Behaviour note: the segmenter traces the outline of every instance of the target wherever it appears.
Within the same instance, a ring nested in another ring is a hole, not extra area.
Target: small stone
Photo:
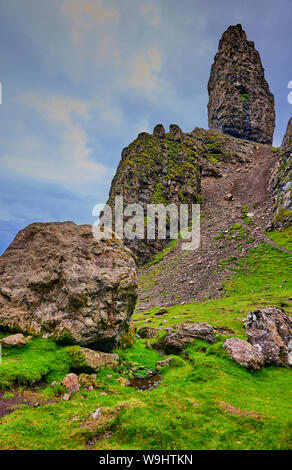
[[[169,364],[173,359],[173,357],[169,357],[161,361],[159,361],[157,362],[156,367],[158,369],[162,368],[160,367],[168,366]]]
[[[66,389],[69,394],[75,393],[79,392],[80,388],[79,387],[78,376],[72,372],[65,377],[61,383]]]
[[[57,381],[53,381],[51,384],[51,387],[55,387],[57,385]]]
[[[70,394],[64,394],[63,399],[65,401],[69,401],[70,397]]]
[[[230,201],[233,200],[233,195],[231,193],[227,193],[224,198],[226,201]]]
[[[121,386],[126,386],[127,384],[127,379],[123,377],[119,377],[117,380],[119,381]]]
[[[95,420],[99,417],[101,409],[102,408],[97,408],[97,410],[92,414],[92,418]]]

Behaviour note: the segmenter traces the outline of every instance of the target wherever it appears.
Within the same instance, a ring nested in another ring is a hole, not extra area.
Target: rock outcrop
[[[255,310],[249,313],[247,317],[247,321],[245,327],[248,342],[254,346],[263,354],[266,364],[274,364],[280,366],[286,366],[291,365],[289,362],[290,343],[292,340],[292,321],[288,314],[276,307],[269,307],[258,310]]]
[[[155,126],[153,135],[143,133],[122,152],[122,157],[111,186],[108,204],[114,209],[116,196],[123,196],[124,205],[138,203],[144,208],[144,215],[146,215],[146,204],[191,204],[199,202],[200,198],[202,178],[221,178],[226,170],[226,164],[238,164],[248,162],[256,150],[259,144],[245,140],[231,137],[214,130],[205,130],[197,127],[191,133],[183,133],[179,127],[171,124],[169,133],[165,133],[163,126],[160,124]],[[146,236],[148,219],[146,216],[143,221],[145,225],[145,239],[139,239],[134,231],[132,239],[124,238],[124,242],[137,256],[139,264],[143,264],[149,260],[169,242],[168,227],[166,240],[149,240]],[[128,223],[129,217],[124,217],[124,226]]]
[[[177,331],[173,333],[167,334],[164,340],[164,348],[167,353],[178,353],[182,351],[187,345],[195,339],[201,339],[213,344],[215,343],[214,331],[211,325],[199,322],[191,324],[186,323],[179,325]]]
[[[121,160],[111,186],[108,203],[114,209],[116,196],[122,196],[124,205],[133,204],[138,204],[144,209],[143,224],[145,228],[145,235],[143,239],[139,239],[133,227],[133,238],[125,237],[124,241],[137,256],[140,264],[144,263],[169,242],[169,227],[167,223],[166,239],[157,239],[153,240],[147,239],[146,233],[147,221],[147,204],[161,204],[166,206],[170,204],[189,204],[197,202],[200,191],[200,159],[191,139],[186,139],[178,126],[170,125],[170,132],[166,134],[162,125],[156,125],[153,134],[141,133],[136,140],[123,150]],[[124,216],[124,226],[127,226],[132,216]],[[115,219],[113,225],[116,231]]]
[[[254,370],[258,370],[262,368],[265,363],[265,359],[264,355],[260,352],[258,348],[245,341],[238,338],[230,338],[224,342],[223,347],[228,353],[231,359],[249,369]]]
[[[292,157],[292,118],[290,118],[284,138],[281,147],[275,156],[278,157],[277,164],[271,176],[270,186],[273,194],[274,202],[274,215],[271,223],[268,229],[279,229],[281,230],[292,225]]]
[[[59,341],[87,346],[107,351],[119,343],[123,334],[128,330],[131,316],[135,306],[137,281],[135,263],[130,251],[117,239],[96,241],[92,234],[92,227],[88,225],[78,226],[72,222],[62,223],[35,223],[19,232],[12,243],[0,258],[0,326],[7,329],[25,332]]]
[[[219,48],[213,63],[208,84],[209,101],[208,106],[208,119],[210,128],[232,136],[271,145],[275,124],[274,97],[270,90],[265,78],[260,56],[252,41],[248,41],[241,25],[236,25],[228,28],[224,33],[219,43]]]

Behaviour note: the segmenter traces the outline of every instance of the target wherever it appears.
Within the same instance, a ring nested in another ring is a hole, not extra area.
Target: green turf
[[[174,362],[175,368],[165,367],[161,369],[163,380],[156,390],[142,392],[131,388],[121,386],[117,379],[122,375],[127,377],[133,365],[154,369],[156,361],[163,358],[155,350],[147,348],[147,340],[136,340],[132,349],[117,351],[121,362],[119,371],[103,370],[96,375],[100,388],[87,393],[82,390],[67,403],[55,397],[57,402],[36,408],[21,406],[14,413],[0,419],[0,449],[171,449],[291,449],[292,416],[291,412],[292,392],[292,373],[290,369],[271,366],[255,372],[249,371],[231,360],[222,346],[225,339],[231,336],[245,338],[244,321],[248,312],[254,308],[276,304],[292,314],[292,255],[262,243],[258,248],[251,250],[247,257],[230,270],[230,277],[225,280],[223,298],[210,301],[170,307],[164,315],[155,315],[158,309],[134,316],[136,327],[144,326],[146,318],[151,320],[146,325],[161,328],[159,336],[165,334],[163,329],[185,321],[205,321],[217,328],[215,346],[197,340]],[[54,378],[59,381],[70,367],[70,358],[65,349],[47,340],[35,339],[19,351],[15,349],[4,352],[4,361],[0,368],[0,384],[31,383],[42,377],[49,382]],[[48,388],[40,393],[49,399],[53,397],[53,390]],[[95,421],[90,417],[97,408],[101,408],[100,418]],[[287,246],[286,234],[281,232],[282,246]],[[233,330],[224,336],[221,329]]]

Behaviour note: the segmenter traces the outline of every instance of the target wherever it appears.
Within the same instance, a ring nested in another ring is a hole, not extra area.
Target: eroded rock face
[[[260,310],[255,310],[249,313],[247,317],[247,321],[245,326],[248,342],[257,348],[263,354],[266,364],[274,364],[280,366],[289,366],[289,344],[292,339],[292,321],[288,314],[276,307],[268,307]]]
[[[292,145],[292,118],[290,118],[287,127],[286,133],[285,133],[281,147],[275,156],[278,156],[278,160],[271,177],[270,186],[273,193],[274,205],[274,215],[271,223],[268,229],[284,229],[292,225]]]
[[[252,41],[248,41],[240,24],[228,28],[224,33],[219,43],[219,48],[213,63],[208,84],[209,99],[208,108],[208,119],[210,129],[216,129],[222,133],[260,143],[271,144],[275,125],[274,97],[270,90],[265,78],[260,56]]]
[[[179,326],[176,332],[167,335],[164,340],[164,348],[167,353],[178,353],[184,349],[193,339],[201,339],[213,344],[215,343],[214,331],[211,325],[199,322],[191,324],[187,324],[187,323],[179,325]]]
[[[147,239],[146,230],[148,218],[147,213],[147,204],[154,204],[189,204],[196,203],[200,192],[200,159],[192,140],[186,139],[178,126],[170,125],[170,132],[166,134],[162,125],[156,125],[153,134],[141,133],[136,140],[123,150],[121,160],[112,183],[107,204],[115,209],[115,197],[123,196],[124,207],[130,204],[139,204],[144,210],[142,217],[142,224],[144,228],[144,238],[140,239],[135,227],[130,228],[129,224],[133,216],[131,212],[129,216],[124,215],[124,226],[129,228],[129,234],[124,237],[124,241],[138,257],[138,263],[143,264],[164,247],[170,240],[168,224],[166,232],[166,239],[158,238],[156,230],[156,240]],[[117,231],[115,218],[113,218],[114,229]]]
[[[250,369],[255,370],[261,369],[265,363],[265,358],[258,348],[245,341],[238,338],[230,338],[224,342],[223,347],[228,353],[231,358],[236,362]]]
[[[119,342],[124,332],[128,330],[131,316],[135,306],[137,281],[135,263],[130,251],[117,239],[96,241],[93,237],[91,225],[78,226],[72,222],[63,223],[35,223],[19,232],[12,243],[0,258],[0,326],[69,343],[75,343],[103,350],[109,350]]]

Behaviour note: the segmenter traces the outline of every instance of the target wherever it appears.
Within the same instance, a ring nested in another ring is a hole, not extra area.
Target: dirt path
[[[274,242],[267,236],[265,236],[264,239],[265,242],[269,244],[275,248],[276,248],[287,253],[292,254],[292,251],[279,245]]]
[[[284,251],[290,251],[279,247],[266,237],[265,232],[266,227],[271,217],[272,207],[271,195],[268,190],[270,174],[272,169],[277,162],[270,146],[258,145],[257,149],[246,162],[223,164],[223,178],[203,178],[202,183],[203,202],[201,208],[201,241],[200,248],[195,251],[182,251],[179,242],[175,250],[166,257],[159,263],[148,268],[140,269],[141,281],[139,292],[139,309],[144,311],[155,306],[166,306],[186,302],[200,301],[208,298],[218,298],[222,289],[219,285],[226,279],[227,271],[218,263],[233,258],[239,259],[251,248],[257,245],[260,241],[264,241]],[[233,224],[241,224],[244,235],[241,240],[237,239],[239,234],[236,230],[231,236],[229,230]],[[246,206],[251,214],[252,225],[248,226],[242,216],[242,206]],[[234,198],[229,202],[224,197],[230,192]]]

